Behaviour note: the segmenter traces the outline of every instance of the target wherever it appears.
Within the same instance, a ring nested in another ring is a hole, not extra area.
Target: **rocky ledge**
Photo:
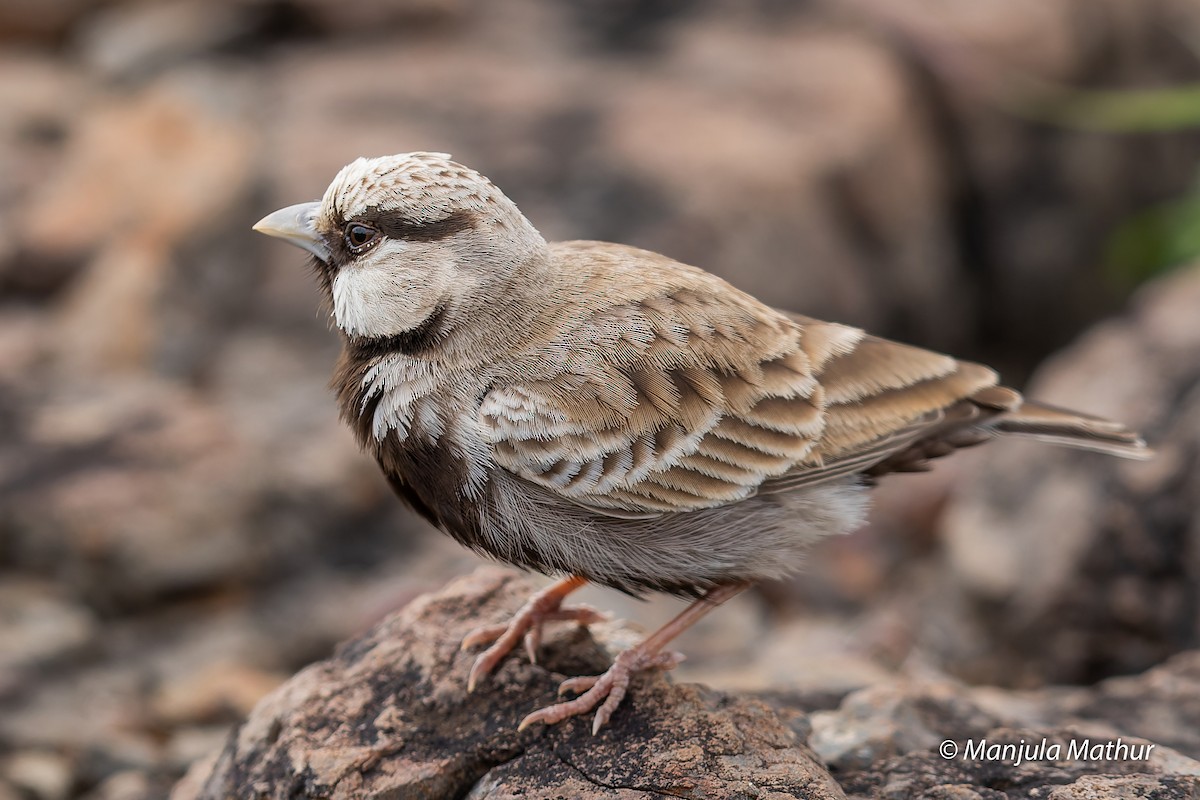
[[[219,798],[620,798],[659,797],[784,798],[899,797],[1194,798],[1200,794],[1200,652],[1186,653],[1141,676],[1113,679],[1091,687],[1016,692],[904,677],[837,696],[821,693],[734,696],[697,685],[678,685],[662,674],[644,675],[607,728],[593,738],[586,718],[518,733],[515,726],[527,711],[552,701],[563,676],[596,672],[634,634],[620,624],[563,628],[547,639],[540,666],[514,656],[471,696],[463,690],[473,654],[459,652],[459,639],[478,623],[502,619],[517,608],[533,587],[511,572],[489,567],[415,600],[359,638],[345,642],[329,660],[308,667],[263,700],[231,735],[221,751],[196,764],[173,791],[172,800]]]

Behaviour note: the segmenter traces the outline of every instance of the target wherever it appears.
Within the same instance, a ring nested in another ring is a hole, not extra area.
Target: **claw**
[[[467,684],[467,693],[473,693],[480,677],[491,670],[483,666],[483,659],[481,657],[476,659],[469,674]]]
[[[599,732],[607,723],[625,695],[627,690],[625,686],[614,686],[612,691],[598,710],[595,715],[591,731],[592,735],[596,736]]]
[[[524,644],[527,655],[531,664],[537,664],[537,651],[541,641],[541,634],[542,628],[540,624],[532,627],[525,633],[524,640]]]
[[[552,725],[571,717],[583,714],[599,706],[593,722],[592,733],[597,734],[607,723],[626,695],[632,677],[639,672],[653,670],[669,670],[685,659],[683,655],[674,651],[652,653],[639,646],[624,651],[618,655],[611,667],[601,675],[573,677],[563,681],[557,690],[560,696],[569,692],[584,692],[574,699],[548,706],[533,712],[525,717],[518,726],[519,731],[537,723]]]
[[[589,607],[562,608],[561,604],[566,595],[583,585],[587,581],[578,577],[571,577],[562,580],[533,595],[506,625],[492,625],[480,627],[468,633],[461,643],[460,651],[490,642],[489,647],[476,658],[468,677],[467,690],[473,692],[480,679],[493,671],[496,667],[522,640],[532,663],[537,663],[537,651],[542,639],[542,627],[546,621],[575,621],[584,626],[608,617]]]
[[[621,652],[607,671],[598,676],[573,677],[563,681],[559,687],[559,696],[569,692],[584,691],[578,697],[539,709],[528,715],[519,723],[518,730],[523,730],[536,723],[555,724],[570,717],[585,713],[599,706],[592,725],[593,736],[600,731],[609,720],[625,696],[632,676],[639,671],[672,669],[685,659],[681,653],[661,649],[672,639],[714,608],[746,588],[746,583],[730,583],[713,588],[640,644]]]

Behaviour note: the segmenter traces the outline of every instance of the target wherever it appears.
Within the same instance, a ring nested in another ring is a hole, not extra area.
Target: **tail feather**
[[[1105,453],[1126,458],[1143,460],[1153,457],[1153,452],[1139,434],[1116,422],[1032,401],[1025,401],[1018,406],[997,416],[991,426],[994,431],[1001,433],[1028,436],[1037,440]]]
[[[1143,461],[1155,455],[1138,434],[1117,422],[1024,399],[1016,390],[1000,385],[992,385],[982,389],[947,409],[918,437],[909,444],[890,453],[863,471],[871,477],[894,472],[923,471],[929,469],[929,462],[959,449],[977,445],[1001,435],[1023,436],[1046,442]]]

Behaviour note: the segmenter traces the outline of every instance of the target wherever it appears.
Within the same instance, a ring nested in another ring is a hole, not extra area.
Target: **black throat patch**
[[[348,354],[354,359],[364,361],[395,353],[413,356],[419,355],[430,350],[447,336],[446,326],[448,310],[446,304],[442,302],[418,327],[400,333],[379,337],[348,336],[346,342]]]

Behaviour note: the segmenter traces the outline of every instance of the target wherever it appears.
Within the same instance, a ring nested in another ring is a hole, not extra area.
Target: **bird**
[[[591,607],[563,605],[568,595],[590,582],[632,594],[671,593],[692,601],[681,613],[643,641],[619,653],[605,673],[565,679],[558,693],[576,696],[530,712],[518,727],[555,723],[594,711],[593,735],[609,722],[639,671],[672,669],[683,657],[666,646],[694,622],[747,587],[797,572],[804,550],[822,537],[854,531],[864,523],[872,485],[884,474],[926,470],[933,459],[1008,434],[1138,459],[1152,455],[1143,438],[1120,423],[1025,399],[986,366],[871,335],[861,329],[775,309],[708,272],[647,250],[601,241],[548,242],[508,197],[485,176],[442,153],[413,152],[356,160],[341,169],[320,198],[267,214],[253,229],[306,249],[332,322],[344,342],[332,381],[341,415],[401,500],[464,546],[493,559],[557,578],[528,599],[507,624],[479,627],[462,640],[463,650],[487,646],[474,660],[466,686],[470,692],[522,643],[534,662],[546,622],[571,621],[586,626],[606,617]]]

